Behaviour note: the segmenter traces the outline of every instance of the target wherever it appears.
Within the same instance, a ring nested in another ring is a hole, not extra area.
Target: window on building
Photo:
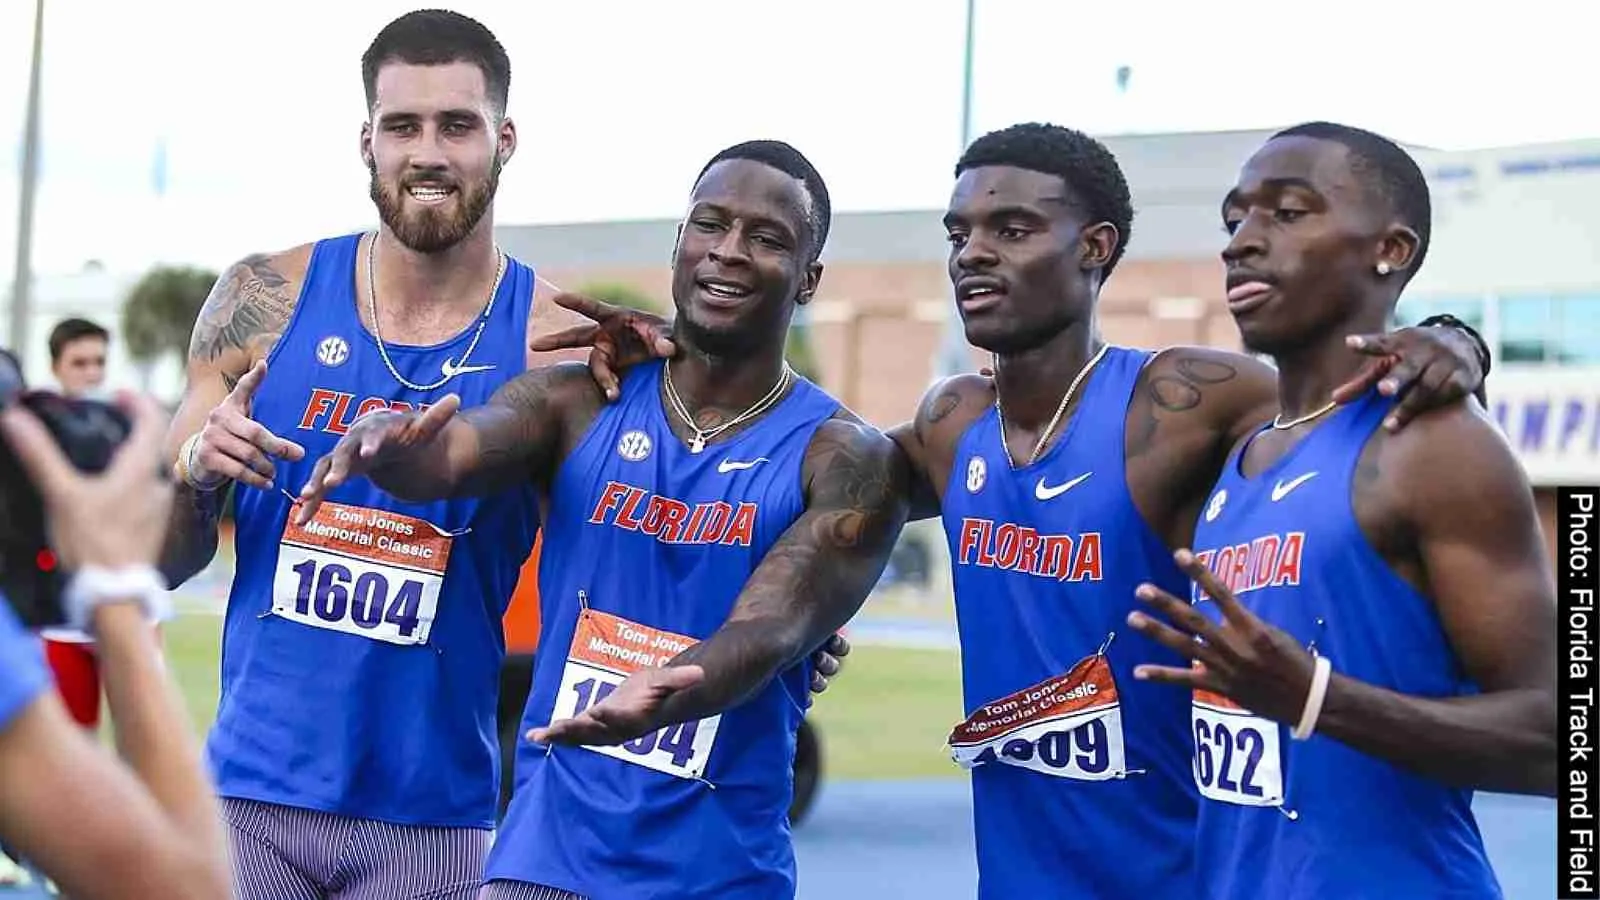
[[[1510,363],[1537,363],[1551,360],[1553,353],[1552,342],[1558,333],[1558,323],[1555,316],[1554,305],[1550,296],[1507,296],[1499,300],[1499,360]]]
[[[1555,360],[1565,364],[1600,365],[1600,294],[1564,296],[1555,303],[1555,314],[1557,325],[1553,340]]]
[[[1485,327],[1485,300],[1480,297],[1432,297],[1410,298],[1402,296],[1396,310],[1394,327],[1414,325],[1431,315],[1450,314],[1482,333]]]

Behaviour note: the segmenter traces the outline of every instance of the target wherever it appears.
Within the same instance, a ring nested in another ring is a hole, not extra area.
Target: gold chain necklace
[[[1076,391],[1087,375],[1097,364],[1109,349],[1110,344],[1104,344],[1082,368],[1069,385],[1053,416],[1039,437],[1025,465],[1030,465],[1036,460],[1058,424]],[[1000,429],[1001,442],[1012,469],[1017,467],[1005,438],[1005,421],[999,393],[999,379],[1000,363],[997,355],[994,359],[996,399],[995,403]]]
[[[1328,404],[1312,412],[1284,423],[1281,413],[1275,416],[1271,424],[1274,430],[1288,430],[1318,418],[1334,409],[1338,405],[1336,401],[1330,401]]]
[[[665,390],[669,403],[688,428],[695,432],[689,448],[691,453],[698,454],[703,451],[707,440],[715,437],[735,426],[759,415],[776,402],[790,381],[792,371],[786,361],[775,385],[767,394],[744,412],[724,423],[711,429],[700,429],[692,415],[687,409],[676,389],[671,376],[671,366],[669,362],[663,365]]]

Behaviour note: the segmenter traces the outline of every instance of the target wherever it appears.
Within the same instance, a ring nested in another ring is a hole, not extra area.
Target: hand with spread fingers
[[[363,476],[386,464],[394,454],[431,442],[452,419],[460,406],[460,396],[451,394],[421,412],[376,411],[358,419],[330,453],[318,460],[309,479],[301,490],[294,515],[296,524],[303,525],[311,521],[328,492],[351,479]]]
[[[1180,550],[1173,556],[1179,567],[1221,608],[1221,622],[1210,619],[1189,603],[1147,583],[1140,585],[1135,594],[1164,618],[1164,622],[1137,610],[1129,614],[1128,623],[1139,633],[1194,661],[1195,667],[1184,669],[1154,665],[1135,666],[1134,676],[1139,679],[1201,689],[1225,696],[1256,714],[1293,726],[1302,714],[1310,690],[1315,663],[1313,655],[1292,636],[1255,616],[1188,550]]]
[[[591,324],[576,325],[560,331],[535,337],[530,343],[530,350],[537,352],[593,347],[588,364],[593,376],[609,400],[618,399],[620,388],[619,374],[625,369],[653,358],[671,358],[677,350],[671,338],[671,323],[650,313],[619,306],[571,292],[562,292],[551,298],[555,304],[591,319]]]
[[[1352,350],[1374,357],[1348,381],[1333,392],[1332,400],[1342,403],[1350,402],[1376,385],[1380,394],[1401,399],[1383,425],[1388,431],[1397,431],[1414,417],[1430,409],[1447,406],[1461,401],[1479,389],[1486,374],[1485,359],[1473,338],[1459,328],[1417,326],[1382,334],[1353,335],[1345,341]]]
[[[699,685],[704,679],[704,669],[694,664],[643,669],[630,676],[605,698],[574,717],[553,722],[548,726],[529,730],[525,737],[534,743],[597,746],[617,745],[651,733],[664,726],[660,715],[664,704],[674,695]]]
[[[273,458],[298,462],[306,453],[300,445],[277,436],[251,418],[252,397],[266,376],[267,368],[265,361],[259,361],[240,379],[222,403],[208,414],[203,428],[185,444],[179,460],[184,479],[193,487],[205,490],[215,490],[231,479],[264,490],[272,489],[275,470]]]

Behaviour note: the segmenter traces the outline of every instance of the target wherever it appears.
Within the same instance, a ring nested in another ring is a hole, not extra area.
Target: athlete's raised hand
[[[327,493],[352,478],[360,477],[386,464],[403,451],[430,443],[451,420],[460,406],[460,396],[451,394],[422,412],[375,411],[358,419],[330,452],[318,460],[308,481],[301,490],[295,514],[295,522],[300,525],[310,522]]]
[[[653,358],[671,358],[676,349],[671,337],[671,323],[647,312],[618,306],[571,292],[562,292],[552,298],[556,304],[591,319],[591,323],[572,326],[557,332],[535,337],[530,343],[530,349],[537,352],[593,347],[588,364],[595,379],[609,400],[616,400],[620,393],[619,374],[622,370]]]
[[[1189,669],[1152,665],[1135,666],[1135,678],[1172,684],[1191,689],[1198,688],[1225,696],[1257,715],[1294,725],[1303,711],[1311,685],[1315,658],[1289,634],[1268,624],[1250,612],[1188,549],[1175,552],[1177,565],[1220,607],[1223,621],[1216,623],[1189,604],[1149,583],[1139,585],[1136,595],[1165,617],[1170,626],[1136,610],[1128,615],[1128,623],[1138,632],[1197,663]]]
[[[574,717],[553,722],[548,726],[529,730],[525,738],[536,743],[599,746],[621,744],[665,727],[659,716],[663,706],[672,695],[697,686],[704,678],[704,670],[696,664],[643,669],[628,677],[603,700]]]
[[[1360,353],[1374,357],[1353,377],[1334,391],[1332,399],[1342,403],[1355,399],[1376,385],[1379,392],[1387,396],[1398,397],[1399,401],[1383,424],[1386,429],[1396,432],[1420,412],[1462,401],[1478,389],[1487,373],[1476,342],[1459,328],[1416,326],[1385,334],[1354,335],[1347,338],[1347,346]]]
[[[273,458],[295,461],[304,458],[305,450],[300,445],[275,435],[250,418],[253,396],[266,376],[266,361],[258,361],[239,381],[221,404],[210,411],[202,429],[184,445],[184,458],[180,459],[180,471],[186,471],[189,485],[204,490],[215,490],[231,478],[264,490],[271,490],[275,473]]]

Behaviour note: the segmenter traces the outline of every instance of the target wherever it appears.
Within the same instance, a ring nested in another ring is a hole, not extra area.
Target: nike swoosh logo
[[[1044,501],[1052,499],[1062,494],[1081,483],[1092,475],[1092,471],[1053,487],[1047,486],[1042,475],[1036,487],[1035,494],[1038,500]]]
[[[726,459],[720,460],[717,471],[722,474],[750,469],[761,463],[770,461],[764,457],[749,461],[737,461]]]
[[[1317,475],[1319,473],[1314,471],[1297,477],[1287,483],[1278,480],[1271,493],[1272,502],[1280,501],[1299,486]]]
[[[457,365],[453,359],[447,358],[441,365],[441,372],[447,378],[452,378],[458,375],[468,374],[493,370],[496,366],[475,364],[463,365]]]

